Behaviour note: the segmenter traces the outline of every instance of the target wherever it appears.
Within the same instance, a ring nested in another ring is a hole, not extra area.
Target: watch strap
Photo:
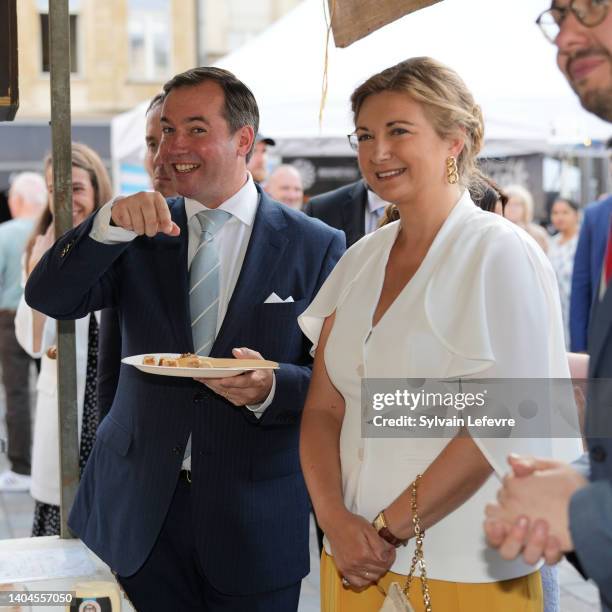
[[[383,539],[395,547],[403,546],[407,544],[408,540],[403,540],[397,537],[391,532],[387,526],[386,519],[384,515],[384,511],[381,511],[374,520],[373,525],[377,531],[378,535]]]

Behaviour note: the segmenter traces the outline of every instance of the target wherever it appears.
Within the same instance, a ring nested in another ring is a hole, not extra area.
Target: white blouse
[[[336,311],[335,321],[325,349],[325,364],[332,383],[344,397],[346,408],[340,438],[340,449],[344,498],[347,509],[370,520],[407,488],[417,474],[424,472],[449,442],[449,438],[363,438],[361,432],[361,378],[568,378],[569,372],[564,348],[560,306],[554,273],[544,253],[531,237],[506,220],[476,207],[466,190],[440,229],[420,267],[374,328],[371,322],[382,288],[388,256],[399,229],[399,222],[392,223],[365,237],[349,249],[331,273],[311,305],[299,318],[300,327],[316,347],[324,319]],[[497,552],[488,548],[483,534],[484,506],[494,499],[507,466],[506,459],[509,451],[572,460],[580,454],[579,440],[505,439],[482,438],[474,440],[495,470],[482,487],[463,505],[427,530],[424,546],[428,575],[434,579],[464,582],[489,582],[523,576],[535,570],[521,561],[503,561]],[[406,575],[414,550],[413,541],[398,550],[392,571]]]
[[[37,382],[37,398],[32,447],[31,494],[38,501],[55,505],[60,505],[59,427],[58,416],[57,360],[48,357],[46,350],[57,343],[56,320],[46,317],[43,329],[40,349],[35,352],[33,337],[33,311],[22,296],[16,313],[15,324],[16,337],[23,349],[32,357],[41,359],[41,367]],[[78,438],[80,442],[82,422],[88,347],[88,333],[90,314],[75,321],[75,336],[76,358]],[[99,312],[96,316],[99,323]]]

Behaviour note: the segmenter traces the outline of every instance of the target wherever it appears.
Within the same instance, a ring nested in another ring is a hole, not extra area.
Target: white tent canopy
[[[407,16],[344,49],[336,49],[331,43],[329,51],[329,89],[321,126],[319,118],[324,61],[326,28],[323,11],[324,0],[304,0],[301,4],[255,38],[221,60],[216,64],[232,71],[252,89],[258,101],[261,115],[260,131],[281,141],[277,150],[285,154],[350,154],[344,135],[353,130],[348,98],[355,87],[373,73],[411,56],[429,55],[451,66],[464,78],[484,112],[489,154],[498,154],[544,150],[549,146],[564,143],[581,143],[589,139],[607,139],[612,131],[607,124],[584,111],[555,64],[555,47],[546,41],[533,21],[539,12],[550,5],[548,0],[509,2],[505,0],[447,0]],[[136,152],[144,151],[144,104],[113,120],[113,155],[115,159],[135,161]],[[128,175],[133,176],[133,168],[128,167]]]
[[[466,82],[484,111],[488,137],[494,140],[544,140],[551,143],[583,141],[587,138],[609,137],[610,128],[581,109],[576,97],[555,65],[555,47],[546,41],[534,22],[537,12],[550,4],[548,0],[509,2],[505,0],[447,0],[407,16],[344,49],[337,49],[330,44],[328,97],[321,128],[318,119],[325,50],[325,29],[322,0],[305,0],[299,6],[256,38],[221,60],[218,65],[231,70],[251,87],[260,105],[262,131],[278,138],[342,137],[353,129],[349,109],[349,97],[354,88],[372,74],[411,56],[428,55],[454,68]]]

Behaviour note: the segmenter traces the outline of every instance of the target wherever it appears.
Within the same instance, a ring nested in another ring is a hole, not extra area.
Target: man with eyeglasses
[[[612,231],[610,231],[603,268],[599,298],[593,306],[588,345],[590,357],[588,368],[589,387],[585,430],[589,448],[589,464],[581,473],[580,466],[569,466],[560,462],[523,457],[509,457],[513,474],[504,478],[504,485],[498,494],[498,504],[487,507],[485,530],[490,544],[498,549],[503,558],[512,559],[520,555],[529,563],[535,563],[543,557],[548,563],[557,563],[565,553],[584,576],[592,579],[599,586],[603,611],[612,612]],[[606,121],[612,122],[612,0],[554,0],[550,8],[538,16],[537,23],[545,35],[557,48],[557,64],[578,96],[584,108]]]

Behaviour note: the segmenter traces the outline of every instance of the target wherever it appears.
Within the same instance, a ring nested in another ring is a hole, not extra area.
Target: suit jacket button
[[[607,453],[605,449],[599,445],[595,445],[590,451],[590,456],[593,461],[600,463],[605,461],[607,457]]]
[[[182,453],[183,451],[183,447],[179,445],[173,447],[172,452],[177,455]]]
[[[197,403],[202,402],[205,398],[205,394],[203,393],[196,393],[193,398],[194,403]]]

